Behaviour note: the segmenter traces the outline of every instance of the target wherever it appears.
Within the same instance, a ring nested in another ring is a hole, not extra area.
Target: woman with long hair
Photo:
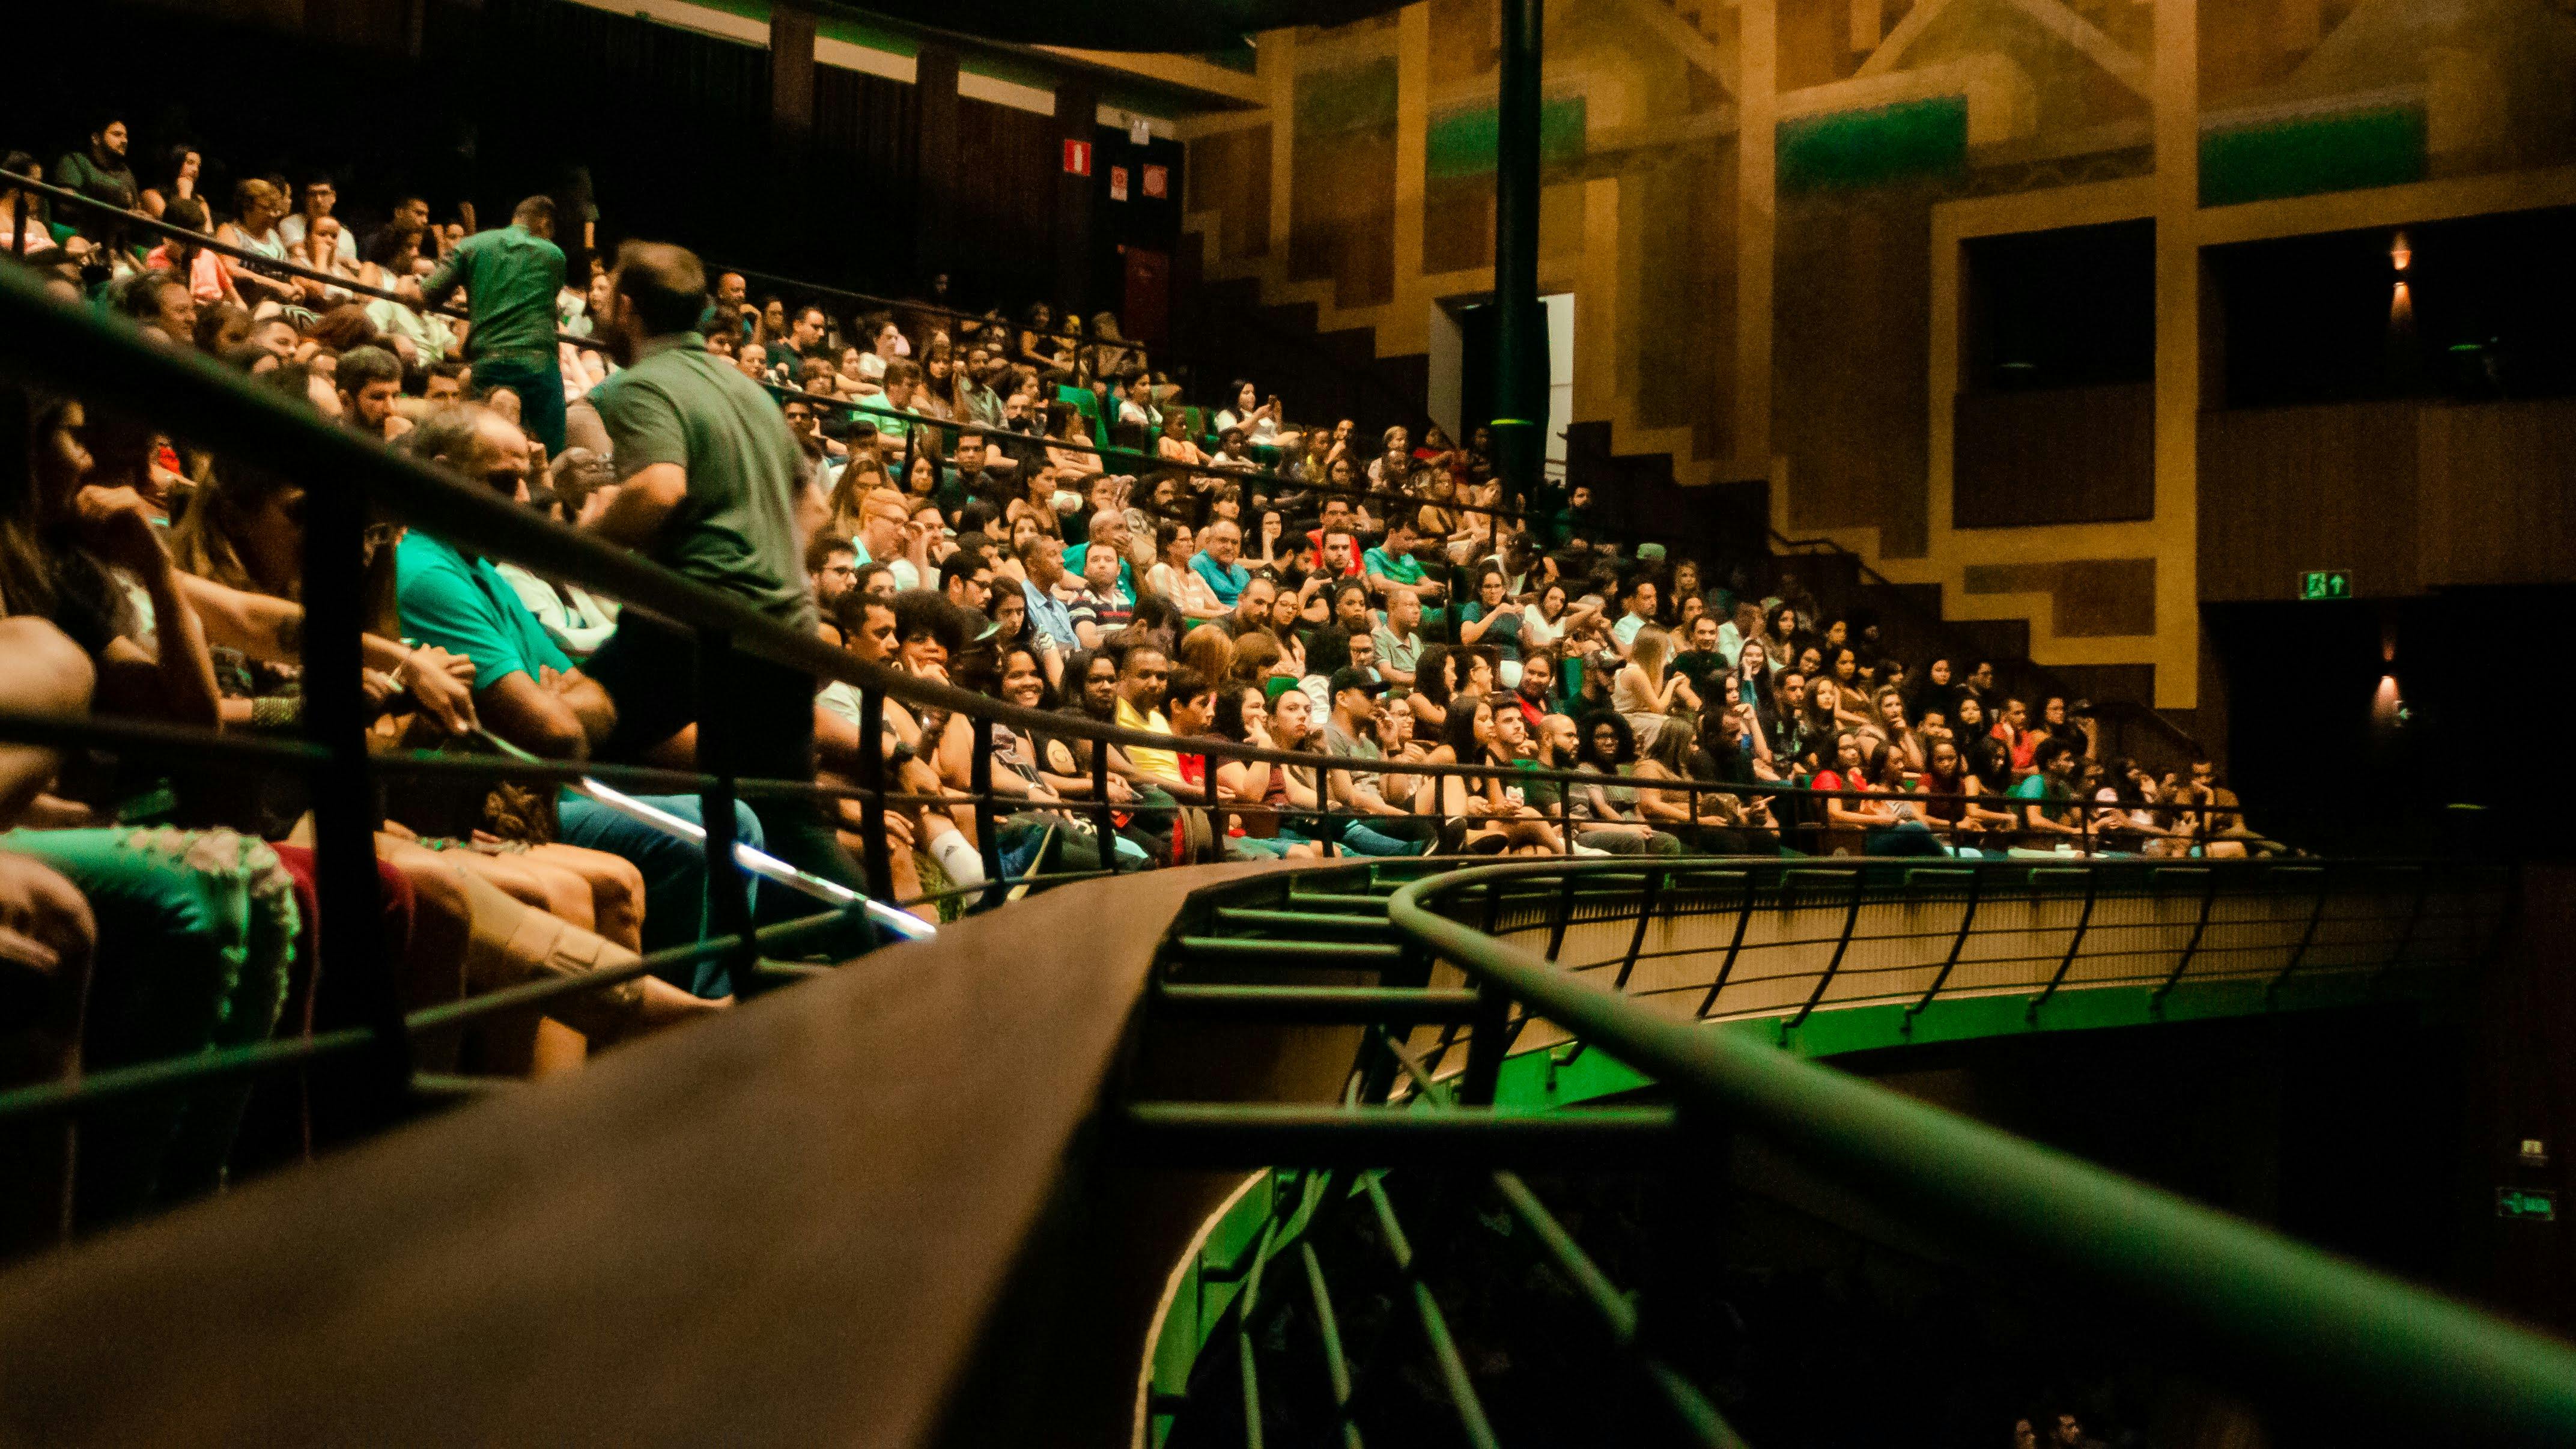
[[[1995,737],[1989,728],[1982,705],[1973,693],[1962,692],[1957,700],[1954,736],[1966,771],[1981,782],[1983,793],[2005,794],[2013,782],[2014,771],[2009,746]]]
[[[168,209],[171,203],[179,199],[200,200],[197,189],[202,175],[202,155],[194,146],[182,143],[167,148],[161,173],[140,191],[141,208],[152,217],[168,220]],[[201,227],[203,223],[181,223]]]
[[[1739,826],[1744,817],[1742,803],[1732,794],[1673,788],[1677,783],[1694,780],[1691,762],[1698,749],[1690,731],[1674,727],[1661,731],[1640,757],[1631,776],[1637,781],[1636,808],[1640,819],[1681,841],[1685,850],[1713,854],[1745,854],[1758,849]],[[1776,854],[1776,836],[1767,852]]]
[[[1946,719],[1955,716],[1955,671],[1952,659],[1944,655],[1933,658],[1921,673],[1908,679],[1906,705],[1910,716],[1920,723],[1927,715],[1938,713]]]
[[[1070,370],[1073,359],[1062,352],[1054,334],[1054,315],[1052,307],[1044,301],[1030,304],[1025,314],[1017,340],[1017,359],[1037,368],[1042,375]]]
[[[1564,582],[1552,579],[1539,584],[1530,605],[1522,611],[1521,641],[1524,648],[1533,650],[1554,647],[1560,643],[1569,625],[1568,615],[1573,596]]]
[[[1639,631],[1631,645],[1629,659],[1619,668],[1612,681],[1613,708],[1623,716],[1639,741],[1649,748],[1673,715],[1701,710],[1702,702],[1685,675],[1665,669],[1672,654],[1670,633],[1651,623]]]
[[[1988,807],[1984,802],[1989,795],[1982,781],[1970,771],[1956,740],[1946,738],[1932,740],[1927,751],[1924,770],[1915,788],[1923,816],[1936,832],[1950,836],[1956,844],[1958,836],[1993,830],[2012,830],[2019,822],[2010,812]]]
[[[1499,777],[1430,776],[1416,793],[1416,812],[1443,821],[1443,839],[1455,839],[1464,854],[1497,854],[1516,848],[1553,850],[1559,838],[1551,826],[1525,807],[1507,800]],[[1493,706],[1487,699],[1460,697],[1446,716],[1435,746],[1423,756],[1428,764],[1488,763],[1495,735]]]
[[[1145,581],[1148,590],[1189,612],[1188,607],[1207,586],[1190,567],[1190,559],[1196,553],[1197,541],[1188,524],[1177,518],[1160,517],[1154,525],[1155,561],[1148,570]]]
[[[1461,658],[1448,645],[1433,643],[1424,646],[1416,663],[1414,684],[1402,703],[1426,734],[1445,728],[1451,701],[1459,682],[1457,670]]]
[[[1925,763],[1924,742],[1908,720],[1904,698],[1900,689],[1882,686],[1875,695],[1871,730],[1886,742],[1908,771],[1920,771]]]
[[[1805,730],[1809,738],[1817,742],[1821,764],[1830,769],[1833,755],[1832,742],[1847,728],[1841,724],[1841,689],[1830,676],[1809,676],[1804,717]]]
[[[1679,840],[1641,820],[1635,811],[1636,789],[1625,780],[1637,758],[1635,737],[1624,718],[1605,709],[1585,716],[1578,726],[1573,771],[1591,777],[1565,785],[1564,798],[1574,817],[1585,822],[1577,841],[1595,848],[1606,848],[1599,836],[1605,829],[1630,850],[1664,855],[1679,850]]]
[[[223,302],[240,305],[240,296],[221,264],[221,257],[198,240],[208,229],[208,212],[202,200],[194,196],[180,196],[163,213],[163,219],[172,226],[185,229],[187,236],[166,238],[146,259],[146,267],[166,269],[187,280],[192,294],[200,304]]]
[[[1106,468],[1085,418],[1073,405],[1059,400],[1047,404],[1047,440],[1044,449],[1047,465],[1064,477],[1083,478],[1104,473]]]

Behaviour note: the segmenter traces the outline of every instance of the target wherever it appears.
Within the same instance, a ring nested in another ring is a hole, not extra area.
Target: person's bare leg
[[[459,868],[451,852],[438,852],[393,837],[379,836],[379,856],[403,871],[420,906],[414,944],[420,944],[422,924],[437,923],[431,935],[443,953],[425,963],[430,972],[421,985],[425,998],[406,1002],[410,1007],[463,999],[483,988],[493,951],[479,927],[478,916],[490,914],[489,895],[524,910],[528,909],[478,875]],[[472,1030],[483,1069],[506,1074],[525,1073],[532,1063],[538,1014],[531,1012],[486,1021]],[[422,1071],[455,1071],[460,1063],[466,1031],[415,1036],[415,1062]]]
[[[41,618],[21,616],[0,618],[0,711],[74,719],[87,717],[96,675],[88,656],[61,631]],[[52,779],[59,765],[59,752],[42,747],[0,743],[0,828],[12,824]]]
[[[551,1019],[540,1019],[537,1024],[528,1074],[531,1078],[541,1078],[579,1069],[586,1064],[589,1052],[588,1040],[569,1027]]]
[[[527,856],[544,864],[569,870],[582,879],[594,898],[592,929],[605,938],[640,953],[645,891],[642,873],[631,861],[605,851],[558,843],[533,846]]]
[[[402,873],[413,894],[414,910],[411,938],[403,958],[403,1000],[407,1011],[458,1000],[466,994],[465,957],[471,933],[471,911],[455,873],[447,868],[438,853],[391,835],[377,836],[379,858]],[[414,1059],[419,1070],[450,1072],[456,1066],[457,1037],[415,1038]]]
[[[592,917],[590,893],[564,873],[545,869],[523,856],[493,856],[460,849],[443,853],[453,866],[480,877],[522,903],[588,930]]]

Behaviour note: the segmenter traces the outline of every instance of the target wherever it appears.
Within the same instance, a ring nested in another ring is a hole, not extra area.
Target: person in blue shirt
[[[1208,525],[1203,534],[1203,548],[1190,559],[1190,567],[1208,586],[1226,612],[1233,611],[1251,575],[1237,560],[1241,543],[1241,528],[1232,520],[1220,518]]]

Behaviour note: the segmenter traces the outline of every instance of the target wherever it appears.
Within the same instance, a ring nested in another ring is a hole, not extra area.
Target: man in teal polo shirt
[[[541,194],[518,203],[511,226],[466,237],[422,287],[422,298],[433,306],[446,302],[460,287],[467,293],[470,324],[464,348],[478,386],[507,386],[520,399],[522,424],[555,455],[564,451],[566,406],[555,332],[555,301],[565,282],[566,258],[553,241],[554,204]]]
[[[500,739],[549,758],[581,759],[612,731],[614,709],[608,695],[561,651],[491,562],[415,528],[406,533],[397,551],[397,594],[404,636],[466,656],[475,666],[474,697],[481,720]],[[635,865],[645,880],[644,948],[648,951],[695,943],[709,930],[703,851],[576,794],[565,793],[557,804],[563,842],[616,854]],[[528,476],[525,434],[488,409],[449,408],[428,415],[401,443],[406,452],[509,496],[519,496]],[[710,998],[731,994],[732,985],[720,962],[708,960],[662,973],[675,984]],[[648,803],[692,823],[702,823],[698,796],[644,796]],[[737,803],[736,837],[757,848],[763,843],[757,819]]]

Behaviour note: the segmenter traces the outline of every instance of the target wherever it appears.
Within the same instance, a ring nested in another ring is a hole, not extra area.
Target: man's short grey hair
[[[402,450],[426,462],[454,465],[470,457],[478,441],[486,410],[472,406],[448,406],[436,410],[421,419],[398,443]]]

